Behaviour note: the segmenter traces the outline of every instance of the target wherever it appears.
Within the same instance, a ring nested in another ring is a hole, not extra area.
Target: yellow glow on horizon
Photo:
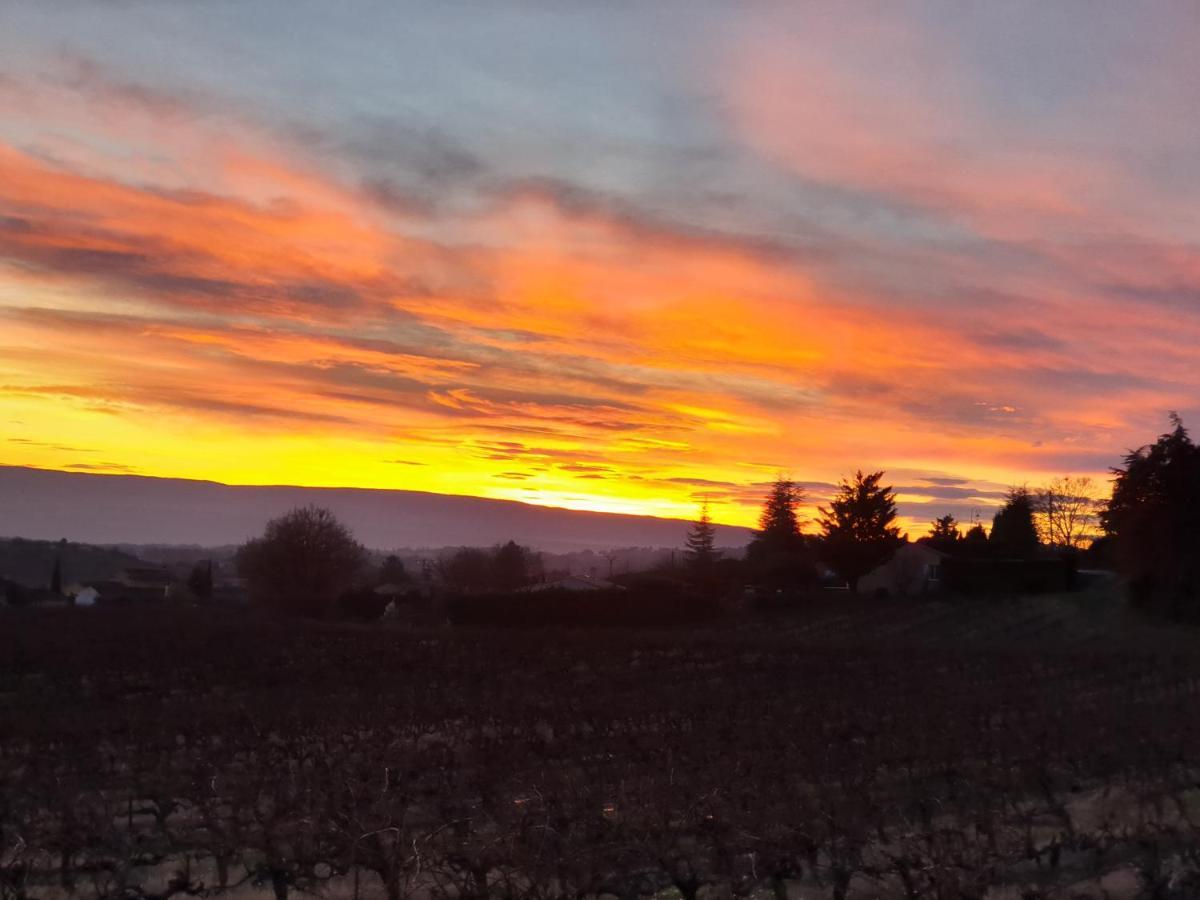
[[[0,464],[210,480],[222,483],[399,489],[484,497],[594,511],[692,519],[705,498],[715,522],[753,527],[768,483],[781,471],[802,482],[831,485],[857,468],[906,471],[902,501],[939,508],[938,484],[923,477],[959,479],[983,492],[1060,475],[1060,451],[1113,439],[1132,409],[1160,398],[1143,395],[1066,402],[1041,382],[1021,382],[1023,352],[967,339],[961,328],[917,304],[886,307],[866,289],[824,277],[817,265],[731,238],[677,232],[531,188],[489,205],[433,213],[389,210],[294,147],[248,128],[216,132],[199,119],[157,138],[152,112],[123,110],[121,133],[144,135],[176,168],[76,154],[71,165],[0,142],[0,209],[17,210],[33,224],[0,233]],[[915,514],[901,521],[913,537],[924,533],[929,521]],[[822,486],[802,511],[812,532]],[[175,182],[190,172],[201,186],[185,191]],[[111,123],[87,118],[86,126],[103,135]]]

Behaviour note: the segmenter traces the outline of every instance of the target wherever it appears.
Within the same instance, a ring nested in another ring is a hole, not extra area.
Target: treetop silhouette
[[[902,542],[899,527],[895,524],[897,509],[894,491],[890,486],[880,486],[884,471],[865,474],[859,469],[851,479],[843,479],[837,493],[828,506],[819,508],[824,558],[833,569],[844,578],[852,591],[856,591],[860,578],[889,559],[894,551]]]

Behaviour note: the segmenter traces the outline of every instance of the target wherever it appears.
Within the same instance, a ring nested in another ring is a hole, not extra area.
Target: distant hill
[[[62,586],[66,587],[75,582],[85,583],[116,578],[130,567],[145,566],[146,562],[131,554],[114,548],[100,547],[70,542],[62,545],[56,540],[0,539],[0,578],[8,579],[31,587],[49,588],[55,560],[61,558]]]
[[[104,544],[168,544],[227,545],[260,534],[267,520],[297,506],[313,503],[329,508],[351,528],[362,543],[375,548],[487,545],[510,538],[535,548],[557,552],[637,546],[681,547],[689,523],[679,520],[566,510],[507,501],[410,491],[280,486],[232,486],[208,481],[62,472],[0,465],[0,535]],[[750,539],[750,529],[717,526],[717,545],[740,548]]]

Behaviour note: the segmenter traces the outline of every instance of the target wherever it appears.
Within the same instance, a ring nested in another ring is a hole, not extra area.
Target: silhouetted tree
[[[501,591],[510,591],[530,584],[530,551],[510,539],[509,541],[495,549],[491,563],[491,588]]]
[[[834,570],[847,581],[851,591],[855,591],[860,578],[889,559],[902,540],[895,522],[897,511],[894,492],[890,486],[880,486],[880,481],[884,473],[880,471],[865,475],[860,469],[851,480],[842,480],[837,495],[832,499],[828,508],[820,508],[820,523],[823,533],[822,545],[825,559]]]
[[[381,618],[392,599],[390,595],[378,593],[374,588],[363,585],[343,592],[337,599],[337,609],[340,617],[360,621],[376,621]]]
[[[511,540],[490,550],[474,547],[461,547],[438,561],[437,572],[443,582],[450,588],[460,591],[511,591],[530,584],[534,579],[534,570],[540,567],[539,558],[531,550]]]
[[[353,586],[364,570],[367,555],[351,533],[329,510],[311,505],[296,509],[269,522],[262,537],[250,540],[238,550],[236,560],[237,568],[252,598],[280,611],[302,615],[326,616],[332,613],[339,595]]]
[[[5,602],[10,606],[16,608],[25,606],[29,603],[28,589],[16,582],[10,581],[6,583],[0,582],[0,587],[3,587]]]
[[[1115,468],[1112,496],[1101,516],[1101,523],[1110,540],[1113,559],[1120,570],[1129,577],[1135,600],[1140,602],[1161,601],[1175,614],[1193,616],[1200,612],[1200,447],[1193,443],[1179,416],[1171,413],[1172,431],[1161,435],[1154,444],[1126,454],[1123,467]]]
[[[213,576],[212,563],[211,559],[198,562],[192,569],[187,579],[187,586],[192,595],[201,599],[210,599],[213,592]]]
[[[1040,544],[1037,530],[1034,520],[1034,499],[1026,487],[1014,487],[1009,490],[1005,504],[994,516],[989,542],[992,551],[998,555],[1019,558],[1029,558],[1036,552]]]
[[[1081,568],[1109,570],[1116,568],[1113,551],[1113,541],[1110,536],[1102,534],[1090,542],[1088,546],[1082,553],[1079,560]]]
[[[779,477],[773,485],[765,501],[760,517],[759,528],[747,549],[746,559],[749,569],[762,580],[780,587],[813,580],[815,575],[811,554],[802,534],[797,509],[804,499],[803,490],[791,480]]]
[[[1096,489],[1090,477],[1065,476],[1053,480],[1045,487],[1038,489],[1034,497],[1036,520],[1042,540],[1049,545],[1066,548],[1082,548],[1095,536],[1095,529],[1101,504],[1095,495]]]
[[[51,574],[49,586],[49,590],[53,593],[58,595],[62,595],[62,566],[61,553],[55,557]]]
[[[988,549],[988,536],[986,531],[981,523],[976,523],[967,531],[963,538],[963,548],[973,553],[982,554]]]
[[[380,568],[377,579],[379,584],[403,584],[409,580],[409,576],[403,561],[397,556],[393,554],[386,557]]]
[[[708,503],[706,500],[701,507],[699,518],[692,524],[685,539],[686,547],[685,553],[689,568],[694,575],[702,579],[707,578],[711,573],[718,557],[715,547],[715,538],[716,530],[711,520]]]
[[[491,556],[485,549],[472,547],[462,547],[439,560],[437,568],[441,580],[449,587],[459,590],[484,590],[491,586],[492,562]]]
[[[759,530],[754,539],[755,543],[768,545],[775,544],[781,547],[789,547],[794,545],[801,532],[797,509],[804,499],[803,489],[790,480],[780,477],[775,482],[765,501],[760,517]]]
[[[957,521],[952,514],[946,514],[932,522],[926,541],[931,546],[943,552],[950,552],[961,542],[962,538]]]

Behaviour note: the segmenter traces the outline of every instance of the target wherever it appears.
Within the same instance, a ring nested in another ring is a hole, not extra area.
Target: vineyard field
[[[0,614],[0,898],[345,897],[426,900],[557,900],[561,898],[841,898],[1200,897],[1200,656],[1191,651],[1195,633],[1156,627],[1099,600],[1053,597],[967,603],[873,604],[827,600],[792,616],[684,630],[413,629],[285,621],[192,609],[58,610]]]

